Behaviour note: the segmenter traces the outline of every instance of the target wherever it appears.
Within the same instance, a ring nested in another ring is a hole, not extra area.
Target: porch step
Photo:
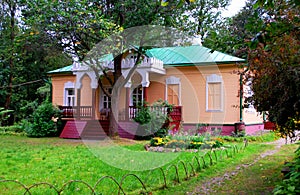
[[[87,123],[87,121],[82,121],[70,120],[72,121],[67,121],[62,132],[59,137],[61,138],[65,138],[76,139],[80,138],[81,135]]]
[[[88,139],[95,140],[102,139],[106,138],[108,133],[109,121],[103,121],[93,120],[89,120],[91,121],[87,121],[87,124],[83,130],[80,137],[83,139]]]

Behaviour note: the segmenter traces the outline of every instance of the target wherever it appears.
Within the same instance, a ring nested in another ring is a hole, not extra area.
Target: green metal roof
[[[240,62],[245,62],[245,60],[243,59],[226,54],[216,51],[211,52],[211,49],[198,45],[194,45],[190,46],[169,47],[149,49],[145,54],[149,57],[153,57],[163,61],[165,66],[182,66],[201,65],[224,64]],[[48,72],[48,74],[64,73],[68,72],[72,72],[72,65],[71,65],[55,70]],[[100,61],[109,61],[113,59],[113,57],[110,53],[101,58]]]
[[[69,65],[69,66],[64,67],[54,70],[47,72],[49,74],[54,74],[61,73],[72,72],[72,69],[73,65]]]
[[[208,65],[217,63],[218,64],[223,64],[239,62],[245,62],[245,60],[240,58],[239,58],[226,54],[217,51],[213,51],[211,54],[211,49],[198,45],[194,45],[190,46],[172,47],[159,48],[155,48],[151,49],[146,52],[147,56],[152,57],[154,57],[162,61],[163,61],[164,65],[169,66],[179,66],[200,65]]]

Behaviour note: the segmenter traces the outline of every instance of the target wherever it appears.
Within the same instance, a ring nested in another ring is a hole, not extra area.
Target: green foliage
[[[169,148],[177,149],[176,148],[184,149],[188,148],[189,143],[185,142],[182,140],[172,140],[174,139],[171,140],[164,145],[164,147]]]
[[[295,152],[295,158],[293,162],[287,164],[288,168],[289,166],[290,171],[286,176],[284,180],[283,180],[281,184],[277,185],[273,191],[274,195],[296,194],[299,194],[300,192],[300,185],[299,187],[300,179],[300,145],[297,150]]]
[[[211,137],[206,135],[206,134],[201,135],[193,136],[182,134],[176,134],[178,135],[173,135],[165,137],[166,138],[155,137],[150,140],[150,146],[162,146],[166,148],[172,148],[177,149],[175,148],[186,149],[201,149],[218,148],[222,146],[223,146],[223,139],[219,138],[211,139]]]
[[[185,10],[184,14],[175,17],[180,19],[176,22],[179,24],[184,24],[181,28],[186,31],[188,32],[193,36],[197,36],[201,39],[201,43],[203,42],[207,34],[211,32],[217,31],[219,29],[219,25],[222,20],[221,13],[220,9],[224,9],[229,5],[230,1],[228,0],[205,0],[207,1],[199,0],[194,0],[193,2],[189,4],[185,4],[183,7]],[[190,19],[193,18],[192,20]]]
[[[148,106],[147,103],[143,102],[142,105],[138,106],[138,111],[136,116],[134,119],[134,121],[140,124],[140,130],[137,134],[142,136],[140,137],[149,138],[153,136],[160,137],[164,137],[167,135],[168,131],[169,123],[167,122],[171,119],[169,119],[168,113],[172,112],[172,105],[168,104],[168,102],[161,100],[157,100],[159,101],[154,102],[152,106]]]
[[[23,130],[22,126],[18,125],[13,125],[11,126],[6,126],[0,127],[0,134],[3,135],[22,135],[24,134],[24,130]]]
[[[19,121],[24,117],[24,113],[19,109],[29,102],[37,100],[40,102],[46,99],[35,92],[38,90],[36,89],[44,85],[43,80],[46,76],[47,71],[70,64],[71,62],[70,57],[69,57],[62,53],[62,48],[58,46],[57,42],[46,36],[46,34],[37,30],[34,26],[30,26],[25,19],[23,9],[26,9],[27,5],[22,4],[21,1],[11,1],[1,1],[0,12],[0,39],[1,43],[0,50],[0,107],[3,107],[14,110],[9,119],[9,125]]]
[[[248,55],[249,65],[249,71],[246,76],[247,80],[251,82],[252,88],[254,95],[246,100],[248,104],[252,104],[260,111],[268,111],[268,116],[269,120],[276,123],[281,131],[289,134],[292,129],[291,119],[297,118],[300,108],[300,82],[299,78],[300,64],[299,54],[300,46],[299,41],[300,33],[299,29],[300,19],[299,5],[292,1],[264,1],[259,1],[259,5],[266,10],[265,16],[267,16],[259,30],[257,35],[252,40],[252,44]],[[272,16],[272,20],[267,18]]]
[[[247,60],[248,52],[248,44],[251,39],[260,31],[260,27],[264,25],[263,22],[263,15],[265,12],[263,9],[259,8],[254,9],[253,0],[251,1],[247,1],[245,7],[243,7],[239,13],[231,18],[227,18],[224,20],[222,22],[215,31],[210,31],[204,41],[203,45],[207,47],[212,49],[212,51],[216,50],[236,56]]]
[[[236,137],[245,137],[246,135],[246,131],[244,130],[238,131],[240,130],[236,131],[237,132],[233,131],[231,134],[231,136]]]
[[[11,113],[14,111],[12,110],[5,109],[0,107],[0,125],[1,127],[3,123],[7,121],[6,120],[10,117],[10,113]]]
[[[138,111],[136,115],[133,120],[138,123],[142,125],[149,123],[151,120],[151,116],[150,112],[151,114],[149,107],[145,105],[143,105],[137,106]]]
[[[24,130],[29,137],[41,137],[56,136],[58,132],[58,128],[57,125],[59,125],[60,121],[59,119],[61,114],[58,108],[56,108],[49,102],[44,102],[33,112],[32,117],[32,122],[25,120],[22,121],[22,125],[24,128]]]

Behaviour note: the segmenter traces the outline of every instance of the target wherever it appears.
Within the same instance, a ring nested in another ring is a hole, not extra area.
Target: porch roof
[[[212,51],[211,49],[198,45],[191,45],[193,46],[170,47],[159,48],[155,48],[151,49],[146,52],[147,56],[151,57],[155,57],[163,62],[165,66],[182,66],[201,65],[224,64],[240,62],[246,62],[246,60],[226,54],[216,51]]]

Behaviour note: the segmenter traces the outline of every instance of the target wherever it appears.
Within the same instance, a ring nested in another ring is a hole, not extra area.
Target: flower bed
[[[150,140],[150,147],[148,147],[148,151],[159,151],[157,152],[169,151],[176,152],[184,150],[189,150],[193,151],[194,150],[205,149],[218,148],[222,146],[223,146],[223,141],[222,139],[217,137],[215,138],[211,138],[210,136],[204,135],[191,136],[187,135],[175,135],[171,136],[167,136],[162,138],[160,137],[155,137]]]

